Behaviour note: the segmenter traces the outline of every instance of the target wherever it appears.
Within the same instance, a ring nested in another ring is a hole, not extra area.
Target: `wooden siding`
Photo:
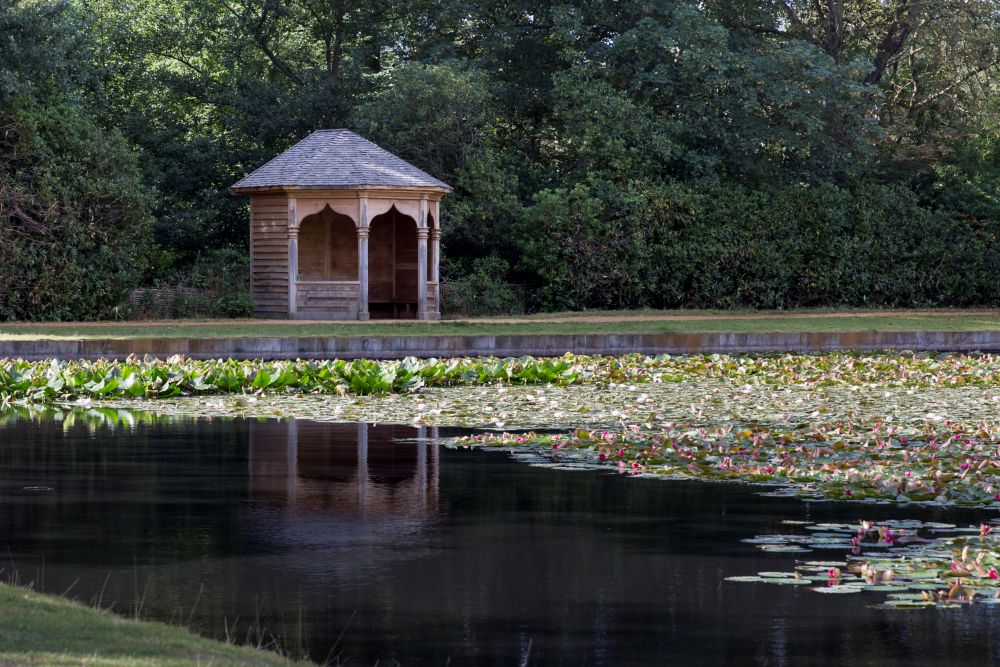
[[[297,281],[296,289],[298,312],[300,316],[317,315],[324,315],[344,317],[356,317],[358,308],[359,294],[359,283],[355,281],[351,282],[323,281]]]
[[[288,200],[284,197],[251,197],[251,291],[254,304],[254,314],[264,316],[288,316]]]

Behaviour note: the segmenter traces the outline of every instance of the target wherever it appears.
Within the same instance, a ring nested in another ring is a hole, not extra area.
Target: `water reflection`
[[[434,443],[439,435],[437,427],[377,426],[362,424],[320,423],[300,420],[278,421],[250,422],[249,437],[249,486],[251,498],[286,507],[295,513],[319,513],[352,516],[369,520],[424,519],[437,514],[439,473],[438,447]],[[400,447],[403,442],[412,442],[411,446]]]
[[[762,553],[740,539],[787,530],[782,519],[842,522],[900,517],[976,524],[976,512],[809,503],[787,498],[763,498],[744,486],[695,482],[667,482],[613,475],[548,470],[514,462],[502,453],[441,449],[430,443],[439,433],[429,428],[266,421],[155,418],[137,413],[127,418],[114,413],[0,417],[0,547],[8,563],[52,593],[72,589],[83,601],[99,595],[126,613],[141,595],[147,617],[188,622],[200,632],[219,637],[235,624],[244,638],[253,619],[267,632],[321,660],[332,651],[353,664],[460,664],[907,665],[993,664],[1000,656],[1000,610],[993,608],[905,612],[869,608],[863,596],[830,597],[784,587],[724,583],[724,577],[789,567],[788,555]]]
[[[354,579],[385,564],[421,554],[422,538],[438,514],[439,457],[438,428],[385,425],[323,423],[300,420],[278,421],[272,420],[249,423],[249,503],[245,509],[245,522],[256,538],[284,551],[283,567],[300,569],[310,578],[334,586]],[[317,567],[315,549],[335,557]]]

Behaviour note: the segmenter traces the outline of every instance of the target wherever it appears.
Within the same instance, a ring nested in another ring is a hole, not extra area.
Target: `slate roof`
[[[329,129],[315,131],[232,186],[231,190],[275,187],[338,188],[354,188],[368,186],[453,188],[355,133],[345,129]]]

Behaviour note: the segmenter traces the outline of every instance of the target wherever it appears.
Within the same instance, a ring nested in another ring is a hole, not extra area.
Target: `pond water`
[[[977,524],[983,513],[803,502],[793,498],[762,497],[751,487],[733,484],[677,482],[535,467],[512,460],[506,453],[440,448],[431,439],[461,432],[378,425],[236,420],[151,420],[126,427],[45,418],[11,419],[0,426],[0,542],[5,578],[15,568],[21,581],[131,614],[139,603],[143,617],[183,623],[213,637],[274,638],[287,650],[358,664],[556,664],[947,665],[992,664],[1000,657],[1000,609],[994,605],[932,610],[872,609],[882,599],[874,594],[824,596],[798,587],[724,582],[724,577],[791,568],[795,555],[766,554],[740,539],[788,531],[782,520],[841,521],[898,517]]]

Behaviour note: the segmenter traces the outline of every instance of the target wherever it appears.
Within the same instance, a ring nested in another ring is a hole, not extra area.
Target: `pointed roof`
[[[316,188],[408,187],[432,188],[452,191],[451,187],[348,129],[327,129],[316,131],[254,171],[231,187],[232,192],[250,192],[255,190],[285,187]]]

